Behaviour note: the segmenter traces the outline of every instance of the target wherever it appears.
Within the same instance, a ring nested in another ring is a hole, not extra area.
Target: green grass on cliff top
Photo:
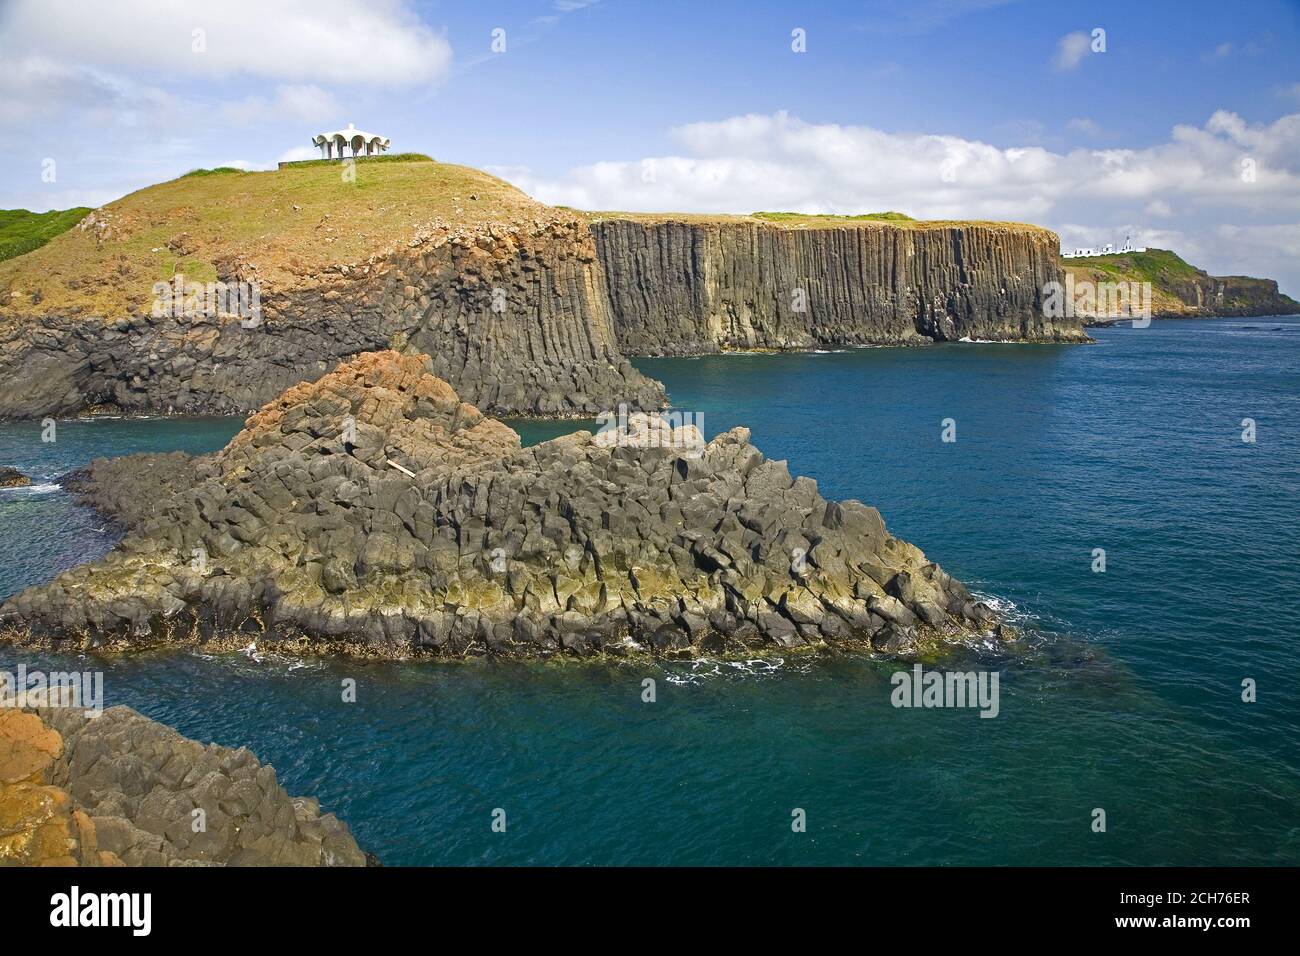
[[[1092,273],[1088,277],[1094,280],[1103,279],[1111,281],[1148,281],[1156,285],[1172,281],[1189,280],[1204,277],[1205,273],[1183,260],[1172,251],[1149,247],[1145,252],[1136,252],[1111,255],[1063,259],[1062,266],[1078,276],[1084,273]]]
[[[437,217],[457,224],[515,221],[546,209],[506,182],[476,169],[421,159],[403,160],[398,154],[378,163],[362,158],[350,170],[337,161],[313,161],[264,172],[204,170],[134,192],[95,211],[104,228],[70,229],[31,252],[0,263],[0,310],[13,314],[73,309],[108,318],[151,308],[153,284],[179,273],[198,283],[216,280],[218,262],[234,256],[257,265],[257,274],[270,286],[285,285],[328,265],[357,262],[404,242]],[[78,210],[74,222],[89,211]]]
[[[717,222],[766,223],[788,229],[801,229],[878,224],[910,229],[948,228],[973,225],[1048,232],[1044,227],[1019,222],[973,220],[918,220],[899,212],[885,212],[851,215],[799,213],[793,212],[759,212],[748,214],[677,213],[611,211],[573,211],[594,223],[614,219],[626,219],[649,224],[666,222],[703,223]]]
[[[70,229],[91,211],[88,207],[77,207],[66,210],[58,210],[42,213],[34,213],[24,209],[0,210],[0,261],[4,261],[40,248],[56,236]]]
[[[913,218],[903,213],[894,211],[881,212],[855,215],[810,214],[791,212],[756,212],[751,215],[755,218],[779,222],[805,222],[815,224],[865,221],[915,222]]]

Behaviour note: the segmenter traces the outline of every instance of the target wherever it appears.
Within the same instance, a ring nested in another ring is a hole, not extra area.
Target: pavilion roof
[[[349,143],[355,138],[360,137],[366,142],[377,141],[386,148],[390,142],[389,138],[357,129],[350,123],[347,129],[321,133],[314,137],[312,141],[314,145],[319,145],[339,139]]]

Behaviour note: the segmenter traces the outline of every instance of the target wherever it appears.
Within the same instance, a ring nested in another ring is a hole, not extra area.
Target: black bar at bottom
[[[640,928],[653,936],[658,919],[671,917],[673,937],[694,923],[740,937],[795,918],[807,929],[839,925],[928,927],[938,932],[983,925],[1000,939],[1121,935],[1185,938],[1196,935],[1229,942],[1237,933],[1287,926],[1296,872],[1292,869],[992,869],[412,869],[322,870],[189,868],[45,870],[0,868],[0,889],[8,939],[77,934],[133,942],[245,938],[301,944],[315,940],[336,945],[350,938],[373,941],[375,932],[478,926],[478,932],[536,940],[539,933],[563,933],[570,918],[575,934],[590,931],[589,918],[651,920]],[[85,926],[85,922],[112,922],[118,926]]]

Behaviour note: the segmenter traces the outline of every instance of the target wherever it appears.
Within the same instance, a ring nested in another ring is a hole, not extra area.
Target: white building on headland
[[[1105,255],[1114,255],[1126,253],[1140,253],[1146,251],[1146,247],[1137,247],[1133,245],[1131,237],[1127,237],[1121,248],[1116,249],[1112,243],[1107,243],[1099,249],[1094,249],[1087,247],[1080,247],[1071,252],[1062,251],[1061,258],[1091,257]]]
[[[347,129],[319,134],[312,139],[312,144],[321,149],[321,157],[325,159],[344,158],[346,149],[351,149],[353,157],[374,155],[387,150],[390,144],[389,138],[369,133],[356,129],[350,122]]]

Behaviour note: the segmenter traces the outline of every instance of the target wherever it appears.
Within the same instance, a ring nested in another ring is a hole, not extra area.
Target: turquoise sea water
[[[103,667],[109,703],[127,703],[195,738],[245,746],[275,765],[288,791],[315,795],[350,824],[360,843],[388,864],[857,864],[1300,864],[1300,323],[1291,318],[1155,322],[1149,329],[1100,329],[1094,347],[966,345],[802,355],[739,355],[636,363],[666,383],[677,409],[702,414],[707,435],[745,423],[759,448],[817,480],[827,497],[855,497],[879,507],[890,527],[1024,623],[1028,636],[1020,652],[969,651],[945,665],[1000,670],[1000,716],[981,720],[976,711],[896,709],[889,704],[891,663],[847,657],[793,656],[690,663],[301,663],[179,652],[72,665]],[[0,425],[0,460],[45,480],[98,456],[148,449],[220,447],[241,424],[237,419],[60,422],[57,443],[41,444],[38,424]],[[0,596],[103,552],[113,531],[58,490],[0,491]],[[526,440],[542,440],[574,425],[518,425]],[[0,647],[0,667],[53,662]],[[341,703],[340,680],[357,679],[359,701]],[[641,702],[643,677],[658,681],[657,702]],[[956,419],[957,442],[940,442],[942,419]],[[1258,702],[1241,702],[1242,679],[1257,681]],[[1257,442],[1242,442],[1242,418],[1256,420]],[[793,809],[807,812],[807,833],[791,832]],[[1107,832],[1092,832],[1093,808],[1106,810]],[[506,810],[506,833],[491,831],[493,809]],[[1091,571],[1097,547],[1106,549],[1106,573]]]

